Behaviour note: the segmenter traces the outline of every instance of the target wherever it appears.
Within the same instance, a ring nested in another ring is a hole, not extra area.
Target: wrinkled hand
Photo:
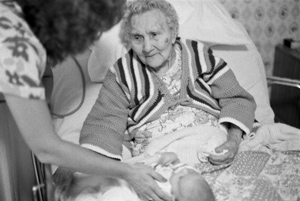
[[[131,165],[132,169],[132,170],[124,179],[129,182],[141,199],[145,201],[153,200],[154,201],[171,201],[171,199],[168,195],[163,192],[155,181],[156,180],[160,182],[166,182],[167,180],[159,174],[152,169],[151,167],[144,165],[140,163],[138,163]]]
[[[208,159],[210,163],[214,164],[215,165],[219,165],[229,163],[231,163],[238,152],[239,146],[241,142],[243,131],[238,127],[232,124],[231,124],[229,129],[228,132],[227,141],[221,145],[216,148],[215,151],[216,153],[220,153],[224,151],[222,150],[227,150],[227,153],[226,153],[219,155],[209,155]]]
[[[225,154],[219,155],[212,155],[212,154],[208,156],[208,159],[211,164],[215,165],[219,165],[224,164],[231,163],[236,155],[239,147],[239,143],[237,141],[233,140],[229,140],[227,141],[215,149],[216,153],[220,153],[224,150],[228,150],[227,151]]]

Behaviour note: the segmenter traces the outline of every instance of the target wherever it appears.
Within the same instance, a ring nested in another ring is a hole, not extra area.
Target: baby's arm
[[[143,164],[151,166],[159,164],[163,166],[166,166],[171,164],[175,164],[179,163],[179,160],[177,156],[174,152],[160,152],[151,156],[151,155],[146,154],[142,154],[136,157],[131,158],[125,162],[133,164],[134,163],[143,163]]]
[[[159,160],[158,160],[157,164],[159,164],[163,166],[167,166],[171,164],[178,164],[180,161],[176,153],[172,152],[162,152],[157,154],[161,155],[160,156]]]

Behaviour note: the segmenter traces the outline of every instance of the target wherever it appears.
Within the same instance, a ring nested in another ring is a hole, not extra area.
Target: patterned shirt
[[[46,52],[45,50],[39,41],[34,35],[25,21],[22,17],[22,12],[18,4],[12,1],[0,1],[0,93],[7,94],[29,99],[45,99],[45,90],[42,85],[41,78],[44,72],[46,64]]]

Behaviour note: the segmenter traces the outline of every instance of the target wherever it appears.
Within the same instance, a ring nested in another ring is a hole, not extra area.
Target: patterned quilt
[[[276,123],[262,126],[254,133],[242,142],[240,146],[239,151],[232,164],[220,166],[215,166],[208,164],[198,164],[197,168],[199,169],[210,184],[216,196],[216,201],[258,201],[262,200],[267,201],[300,201],[300,130],[284,124]]]
[[[231,164],[227,164],[216,166],[206,163],[198,163],[196,167],[206,179],[210,185],[215,195],[217,201],[300,201],[300,130],[283,124],[271,124],[262,126],[254,133],[248,136],[240,145],[239,151],[234,160]],[[63,201],[86,200],[78,198],[84,194],[82,193],[67,196],[66,191],[63,190],[62,186],[57,186],[56,193],[57,200]],[[165,143],[169,145],[170,141],[166,140]],[[66,186],[71,188],[70,184]],[[90,199],[96,201],[98,199]],[[82,188],[84,193],[85,188]]]
[[[270,154],[262,151],[243,151],[238,154],[233,162],[230,166],[226,165],[220,166],[217,167],[209,164],[200,164],[197,166],[211,186],[216,197],[216,201],[261,201],[259,200],[268,201],[300,201],[300,151],[274,151]]]

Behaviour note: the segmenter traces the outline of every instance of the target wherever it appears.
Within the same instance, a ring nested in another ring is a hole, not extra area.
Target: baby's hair
[[[179,181],[179,193],[184,199],[184,201],[215,201],[215,198],[211,188],[205,179],[200,174],[195,172],[196,173],[191,173],[180,178]],[[183,201],[179,199],[176,200],[175,198],[175,201]]]

